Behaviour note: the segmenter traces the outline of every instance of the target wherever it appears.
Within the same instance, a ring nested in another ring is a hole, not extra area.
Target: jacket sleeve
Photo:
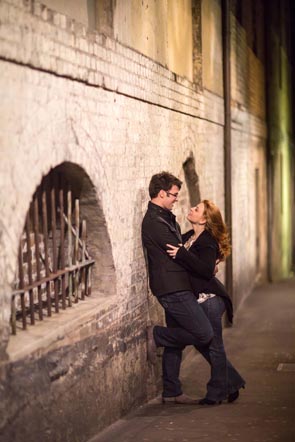
[[[209,244],[204,246],[194,253],[188,250],[184,246],[180,247],[177,253],[175,258],[176,262],[182,266],[188,271],[193,274],[199,277],[209,280],[214,276],[214,271],[216,263],[217,251],[213,245]]]

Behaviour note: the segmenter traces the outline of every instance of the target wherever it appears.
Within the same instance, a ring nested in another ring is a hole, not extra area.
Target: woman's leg
[[[228,394],[231,394],[237,391],[242,388],[244,388],[246,382],[245,381],[234,367],[227,358],[227,368],[228,388]]]
[[[227,362],[222,337],[222,316],[225,310],[225,306],[223,301],[220,297],[216,296],[200,304],[211,324],[214,332],[214,336],[211,342],[208,350],[208,354],[211,365],[211,377],[207,385],[207,390],[206,399],[213,401],[218,402],[227,398]]]
[[[211,378],[207,385],[207,393],[206,397],[214,401],[224,400],[228,395],[237,391],[245,385],[245,381],[244,380],[226,357],[222,335],[222,316],[225,310],[225,306],[221,297],[217,296],[206,301],[200,305],[206,314],[214,330],[214,336],[210,350],[207,348],[196,348],[211,365]]]

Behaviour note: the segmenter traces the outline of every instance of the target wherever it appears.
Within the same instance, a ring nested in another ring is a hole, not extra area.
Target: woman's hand
[[[179,247],[174,246],[170,244],[166,244],[166,245],[169,249],[168,248],[167,252],[171,258],[172,257],[174,260],[179,249],[182,245],[181,243],[177,245],[179,245]]]

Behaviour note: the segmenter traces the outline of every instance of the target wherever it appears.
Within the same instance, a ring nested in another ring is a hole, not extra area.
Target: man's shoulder
[[[165,213],[162,213],[159,211],[150,210],[148,209],[144,216],[142,223],[142,233],[145,234],[153,232],[159,232],[157,233],[163,232],[168,230],[173,232],[174,233],[176,232],[176,228],[169,217],[165,216]]]
[[[148,208],[143,218],[143,223],[146,222],[156,219],[157,219],[158,214],[153,210],[152,210],[149,208]]]
[[[158,229],[160,225],[170,225],[169,221],[162,218],[160,214],[147,212],[144,216],[142,223],[143,228],[145,227],[154,226],[158,226]]]
[[[157,221],[158,216],[156,212],[152,210],[148,209],[145,214],[142,221],[142,233],[147,233],[153,231],[158,223],[158,219]]]
[[[143,220],[153,220],[161,222],[170,221],[170,219],[169,212],[154,204],[149,203],[147,210],[144,216]]]

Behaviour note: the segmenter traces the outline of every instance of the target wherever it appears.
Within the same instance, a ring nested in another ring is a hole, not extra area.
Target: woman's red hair
[[[211,235],[215,238],[219,245],[219,249],[220,255],[219,259],[223,260],[230,254],[231,248],[229,236],[227,227],[223,220],[221,213],[218,207],[211,201],[207,200],[203,200],[202,202],[204,205],[204,215],[206,222],[205,229],[209,231]]]

